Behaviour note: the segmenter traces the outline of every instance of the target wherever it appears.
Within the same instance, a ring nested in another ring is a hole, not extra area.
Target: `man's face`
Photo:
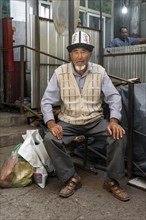
[[[87,50],[83,48],[76,48],[72,50],[70,54],[70,59],[71,57],[72,62],[74,65],[75,69],[79,74],[83,74],[86,70],[88,62],[91,56],[91,52],[90,52]]]
[[[120,34],[120,38],[125,39],[127,38],[128,34],[128,32],[126,28],[122,28]]]

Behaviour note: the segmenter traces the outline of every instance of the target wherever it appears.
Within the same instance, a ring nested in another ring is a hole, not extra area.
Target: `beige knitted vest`
[[[61,92],[61,101],[62,99],[61,107],[61,111],[58,116],[59,119],[63,121],[71,124],[82,125],[93,122],[95,120],[99,118],[103,117],[102,100],[102,95],[101,90],[103,77],[104,75],[105,69],[99,65],[95,64],[92,63],[92,69],[87,75],[83,89],[81,93],[80,92],[78,85],[72,71],[72,67],[70,62],[69,64],[64,64],[58,68],[55,72],[57,77]]]

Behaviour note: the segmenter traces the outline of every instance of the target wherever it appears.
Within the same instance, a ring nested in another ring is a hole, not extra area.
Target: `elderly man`
[[[146,43],[146,38],[140,38],[128,37],[128,31],[127,27],[124,27],[124,26],[120,28],[119,33],[119,37],[113,39],[108,47],[119,47],[126,46],[135,45],[142,44]]]
[[[125,130],[120,126],[121,112],[121,97],[108,76],[103,67],[97,64],[89,62],[94,46],[90,44],[90,36],[84,32],[80,31],[74,33],[72,37],[72,43],[67,48],[70,55],[71,62],[67,64],[62,65],[56,69],[44,93],[41,103],[41,108],[45,122],[49,130],[49,131],[44,138],[44,143],[48,153],[52,160],[58,178],[63,185],[60,191],[59,196],[66,198],[72,195],[76,190],[82,186],[80,177],[77,173],[71,158],[67,153],[66,150],[67,145],[78,135],[83,135],[93,137],[98,140],[106,140],[107,144],[107,176],[103,186],[103,188],[110,192],[118,199],[122,201],[126,201],[129,200],[129,196],[120,186],[118,181],[125,176],[124,167],[125,137]],[[102,104],[103,98],[106,103],[109,104],[110,112],[110,122],[104,119]],[[55,121],[52,110],[53,106],[58,103],[61,105],[61,110],[58,116],[58,121]]]

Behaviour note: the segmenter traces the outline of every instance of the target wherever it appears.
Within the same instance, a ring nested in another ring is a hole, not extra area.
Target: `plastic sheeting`
[[[137,175],[142,176],[146,176],[146,83],[142,83],[140,84],[135,84],[134,87],[134,132],[133,139],[134,167],[134,174]],[[122,120],[122,124],[126,129],[127,131],[128,125],[128,86],[124,86],[119,89],[119,91],[122,97],[123,107]]]
[[[134,87],[134,124],[133,155],[133,166],[134,164],[133,174],[139,176],[146,177],[146,83],[142,83],[140,84],[135,84]],[[126,134],[128,134],[128,86],[126,85],[127,86],[122,86],[118,88],[117,88],[120,93],[122,97],[122,125],[125,129],[126,130]],[[105,156],[106,148],[106,143],[96,142],[94,139],[90,138],[88,144],[91,146],[96,150],[104,154]],[[104,160],[91,152],[89,152],[88,157],[89,160],[95,163],[105,165],[106,167],[106,164]],[[75,149],[75,154],[78,156],[83,157],[84,155],[84,146],[79,146],[79,147]],[[105,118],[109,119],[109,109],[107,105],[105,105],[104,108]],[[126,158],[127,160],[127,155]]]
[[[52,4],[53,18],[54,23],[56,31],[57,31],[59,35],[64,35],[68,33],[69,13],[69,0],[53,0]],[[74,28],[75,30],[78,24],[79,14],[80,1],[78,0],[74,0]]]

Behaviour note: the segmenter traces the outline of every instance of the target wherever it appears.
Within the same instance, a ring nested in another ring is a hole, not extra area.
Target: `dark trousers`
[[[95,121],[92,123],[84,125],[72,125],[61,121],[57,122],[63,127],[63,136],[61,140],[59,140],[55,137],[49,132],[45,135],[44,140],[44,144],[48,153],[49,154],[55,169],[58,177],[61,182],[64,183],[76,173],[71,157],[66,153],[66,146],[78,135],[85,135],[91,137],[95,137],[95,139],[100,140],[105,140],[107,143],[106,155],[107,157],[107,178],[110,179],[114,179],[118,181],[125,176],[124,158],[126,145],[126,138],[125,136],[122,138],[118,140],[113,139],[109,134],[107,130],[108,121],[104,119],[103,120],[99,120]]]

